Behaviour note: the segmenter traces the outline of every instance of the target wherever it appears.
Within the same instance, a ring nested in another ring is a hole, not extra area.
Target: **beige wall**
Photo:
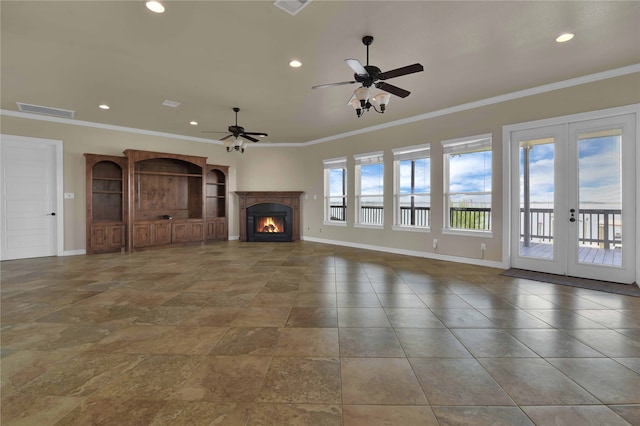
[[[640,72],[500,103],[314,145],[287,148],[265,144],[250,146],[244,154],[228,153],[219,145],[130,132],[64,124],[1,115],[1,133],[60,140],[64,141],[64,192],[75,192],[75,200],[64,200],[65,232],[64,251],[77,251],[85,249],[85,177],[83,152],[120,155],[126,148],[205,156],[210,164],[230,165],[230,190],[299,190],[305,192],[302,203],[302,237],[360,245],[432,253],[432,238],[438,238],[438,254],[480,259],[480,243],[486,243],[485,260],[498,262],[502,260],[502,126],[516,123],[632,104],[640,102]],[[385,205],[392,206],[392,148],[427,143],[431,143],[432,228],[429,234],[391,230],[392,216],[387,209],[384,230],[355,228],[350,223],[346,228],[323,225],[323,159],[346,156],[348,160],[349,187],[349,204],[353,206],[353,154],[383,150],[385,154]],[[493,237],[467,237],[442,233],[442,150],[439,141],[477,135],[486,133],[493,134]],[[237,199],[232,195],[230,206],[230,236],[238,236]],[[373,123],[374,116],[362,118]]]

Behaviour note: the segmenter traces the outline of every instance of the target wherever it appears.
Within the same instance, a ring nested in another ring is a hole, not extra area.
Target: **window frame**
[[[354,223],[354,227],[378,229],[384,229],[384,154],[383,150],[364,154],[357,154],[353,156],[355,163],[355,187],[354,202],[355,208]],[[379,163],[382,167],[381,177],[382,179],[382,193],[378,194],[372,194],[362,195],[362,166],[374,165]],[[362,222],[362,208],[363,198],[372,198],[379,197],[382,201],[381,223]]]
[[[412,187],[410,193],[401,193],[400,170],[400,162],[408,160],[414,161],[420,159],[428,159],[431,164],[430,150],[431,144],[427,143],[418,145],[392,149],[394,157],[394,221],[393,230],[420,232],[430,232],[431,228],[430,219],[431,221],[431,204],[430,200],[431,192],[416,192],[413,183],[415,176],[415,169],[412,170]],[[427,216],[427,226],[409,225],[401,223],[402,212],[401,207],[401,198],[408,196],[425,196],[429,197],[429,212]],[[429,173],[429,188],[431,188],[431,177]]]
[[[346,156],[337,158],[323,160],[324,186],[324,217],[323,224],[327,225],[342,226],[346,226],[348,217],[348,205],[347,198],[348,194],[347,187],[348,183],[347,160]],[[341,169],[343,174],[342,179],[342,195],[331,195],[331,184],[330,180],[331,170]],[[340,220],[332,219],[331,210],[331,201],[336,198],[342,198],[342,203],[344,214],[344,220]]]
[[[493,186],[494,180],[492,133],[442,141],[441,142],[443,153],[443,226],[442,233],[485,237],[493,235],[493,215],[494,211],[493,202]],[[491,183],[489,191],[450,192],[451,182],[450,158],[454,155],[461,155],[487,151],[491,154],[491,160],[489,164],[489,171],[491,178]],[[450,203],[451,197],[458,195],[470,195],[489,196],[489,229],[473,229],[452,227],[451,222]]]

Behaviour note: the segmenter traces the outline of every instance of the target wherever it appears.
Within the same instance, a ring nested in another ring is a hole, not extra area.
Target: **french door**
[[[511,266],[516,268],[624,283],[632,283],[635,277],[636,221],[636,194],[635,165],[636,117],[634,113],[607,117],[573,121],[545,126],[515,129],[509,132],[511,183],[511,230],[510,234]]]

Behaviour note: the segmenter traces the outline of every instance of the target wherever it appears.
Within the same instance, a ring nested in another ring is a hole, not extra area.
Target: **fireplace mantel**
[[[268,203],[276,203],[288,206],[293,209],[293,231],[292,235],[293,241],[300,239],[300,198],[303,193],[302,191],[235,191],[239,198],[239,241],[247,241],[247,208],[257,204]]]

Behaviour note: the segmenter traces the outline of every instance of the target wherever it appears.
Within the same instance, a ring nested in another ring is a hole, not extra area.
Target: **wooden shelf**
[[[144,171],[137,171],[133,172],[137,175],[146,175],[167,176],[186,177],[190,177],[203,178],[202,174],[190,174],[180,173],[166,172]]]

